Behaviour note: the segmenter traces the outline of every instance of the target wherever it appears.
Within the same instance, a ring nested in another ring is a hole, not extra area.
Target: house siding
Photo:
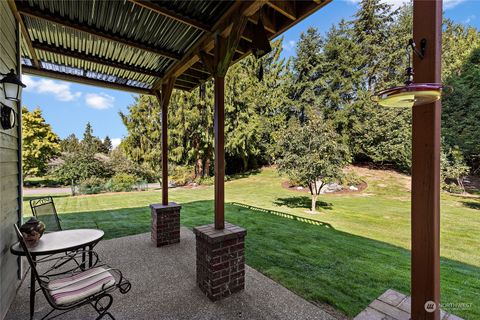
[[[17,121],[17,125],[9,130],[3,130],[0,126],[0,319],[4,318],[15,295],[19,282],[19,273],[20,267],[19,260],[9,252],[9,248],[16,240],[13,225],[18,222],[21,215],[21,187],[20,152],[21,138],[20,121]],[[19,74],[19,32],[18,25],[6,1],[0,1],[0,73],[5,74],[12,68]],[[0,91],[0,102],[11,107],[17,112],[18,120],[21,120],[19,105],[4,98],[3,87]]]

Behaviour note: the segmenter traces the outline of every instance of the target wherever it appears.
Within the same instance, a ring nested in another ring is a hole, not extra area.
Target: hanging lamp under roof
[[[406,76],[407,78],[404,86],[390,88],[377,92],[372,96],[372,100],[382,106],[389,107],[413,107],[434,102],[440,99],[442,94],[443,86],[441,83],[414,83],[413,80],[414,73],[411,64],[411,60],[410,49],[422,59],[424,57],[426,45],[426,39],[422,39],[421,44],[420,51],[416,48],[414,40],[410,39],[407,48],[408,62],[408,66],[406,69]]]

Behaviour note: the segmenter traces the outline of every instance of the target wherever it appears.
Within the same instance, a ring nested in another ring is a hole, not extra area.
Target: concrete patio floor
[[[119,268],[132,283],[132,290],[125,295],[115,292],[111,312],[116,319],[239,319],[303,319],[336,319],[323,310],[307,301],[255,270],[246,266],[246,290],[220,301],[213,303],[200,291],[196,284],[195,247],[195,238],[192,232],[185,228],[181,228],[181,242],[170,246],[157,248],[152,244],[149,233],[102,241],[95,247],[101,258],[112,267]],[[29,274],[19,289],[16,297],[5,319],[8,320],[29,319]],[[95,319],[97,314],[91,307],[86,306],[58,318],[61,319]],[[35,319],[39,319],[50,310],[42,294],[37,292]]]

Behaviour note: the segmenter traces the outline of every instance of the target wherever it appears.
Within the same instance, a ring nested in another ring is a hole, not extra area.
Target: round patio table
[[[46,233],[45,233],[35,247],[28,248],[34,262],[36,261],[36,257],[72,251],[83,248],[89,248],[89,267],[92,267],[92,255],[91,250],[95,244],[99,242],[104,237],[104,233],[102,230],[94,229],[75,229]],[[35,277],[31,271],[30,300],[30,318],[33,319],[35,299]],[[26,255],[18,241],[10,247],[11,254],[22,256]],[[81,259],[85,262],[86,257],[84,252]]]

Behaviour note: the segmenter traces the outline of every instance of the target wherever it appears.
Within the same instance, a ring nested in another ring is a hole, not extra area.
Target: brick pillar
[[[152,217],[152,221],[151,238],[154,244],[158,247],[180,242],[180,214],[181,206],[171,201],[168,205],[156,204],[152,204],[150,205]]]
[[[196,227],[193,230],[196,236],[196,243],[197,283],[200,288],[213,302],[229,296],[233,293],[243,290],[245,282],[245,272],[244,241],[247,231],[242,228],[225,222],[225,228],[220,230],[215,229],[213,224]]]

